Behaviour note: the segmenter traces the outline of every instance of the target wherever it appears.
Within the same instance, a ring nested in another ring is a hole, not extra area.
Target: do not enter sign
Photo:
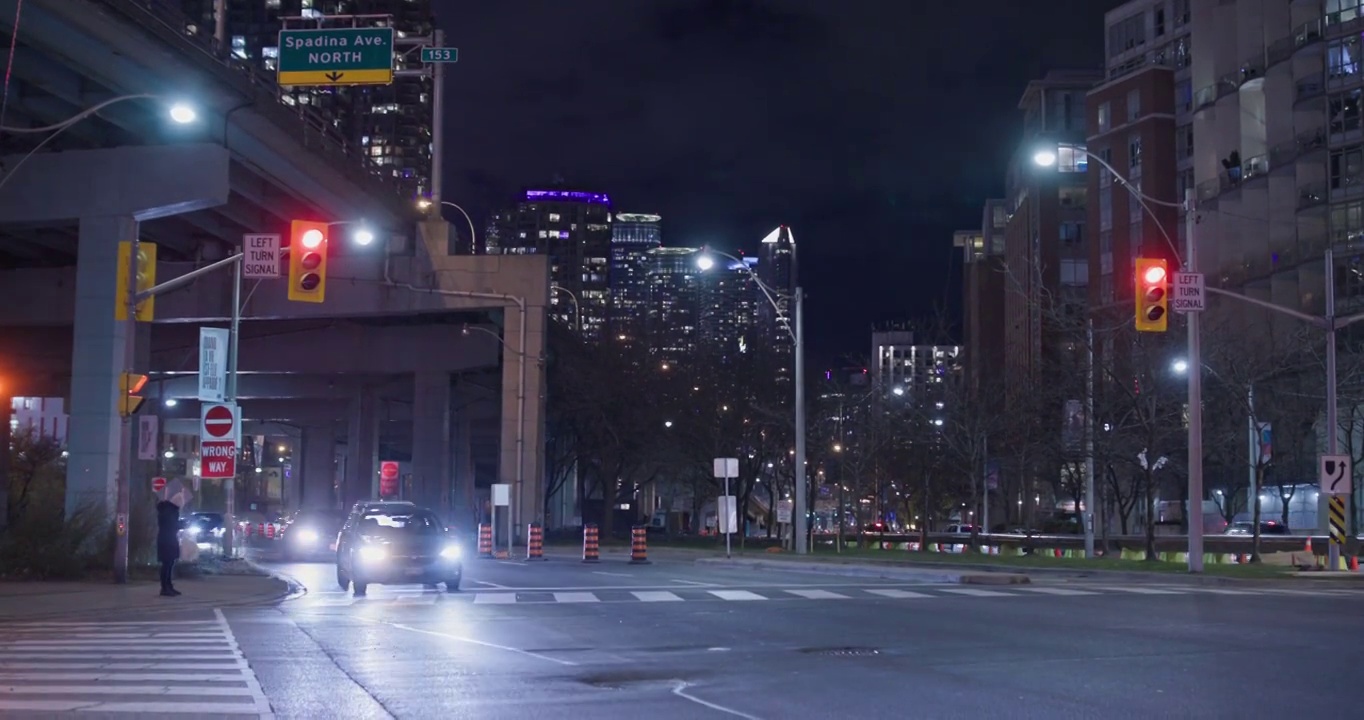
[[[218,404],[209,406],[205,409],[203,417],[203,428],[202,437],[214,439],[224,439],[232,437],[235,424],[235,414],[230,406]]]
[[[154,492],[161,493],[165,488],[168,480],[164,477],[154,477],[152,480],[152,488]]]

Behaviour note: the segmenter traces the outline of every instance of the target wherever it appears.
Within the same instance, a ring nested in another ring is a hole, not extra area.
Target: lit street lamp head
[[[185,103],[174,103],[169,110],[170,117],[173,121],[179,124],[186,124],[194,122],[197,118],[197,112],[193,107]]]
[[[374,241],[375,237],[372,231],[366,228],[362,228],[357,230],[354,236],[354,239],[357,244],[363,246],[368,246]]]
[[[1187,361],[1181,359],[1173,362],[1171,367],[1174,372],[1178,374],[1185,374],[1188,370],[1188,365]]]
[[[1033,157],[1034,164],[1044,167],[1049,167],[1053,165],[1057,162],[1057,153],[1051,149],[1044,149],[1036,152]]]
[[[696,260],[697,267],[702,271],[706,271],[714,267],[715,262],[711,256],[702,254]]]

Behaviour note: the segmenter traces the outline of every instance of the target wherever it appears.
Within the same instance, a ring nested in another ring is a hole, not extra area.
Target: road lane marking
[[[601,571],[592,571],[593,574],[604,575],[602,576],[622,577],[629,578],[634,576],[626,573],[617,573]]]
[[[975,597],[1010,597],[1017,596],[1010,593],[1000,592],[996,591],[962,588],[943,588],[941,592],[950,593]]]
[[[596,603],[601,601],[595,594],[588,592],[557,592],[553,594],[556,603]]]
[[[1018,591],[1043,594],[1061,596],[1084,596],[1099,595],[1100,593],[1089,591],[1050,587],[1027,587],[1021,586],[1013,589]]]
[[[927,598],[933,597],[932,595],[895,589],[877,589],[865,588],[865,592],[872,594],[894,599]]]
[[[163,682],[169,678],[184,680],[190,679],[206,682],[243,682],[243,676],[240,672],[188,675],[160,673],[128,673],[116,672],[94,673],[66,672],[0,672],[0,681],[49,681],[94,682],[120,681],[127,682]]]
[[[670,592],[664,591],[635,591],[630,593],[643,602],[658,602],[683,601],[684,599]]]
[[[1200,587],[1189,588],[1193,592],[1199,592],[1222,595],[1255,595],[1260,593],[1256,591],[1235,590],[1222,588]]]
[[[274,718],[273,714],[260,712],[254,705],[245,703],[175,702],[142,701],[138,702],[106,702],[91,700],[28,700],[6,699],[0,701],[0,711],[65,713],[84,712],[113,713],[165,713],[189,716],[218,715],[249,715]]]
[[[512,589],[508,586],[502,585],[482,580],[474,580],[474,582],[490,587],[498,589]]]
[[[742,601],[767,600],[768,598],[753,592],[742,590],[710,590],[709,593],[723,600],[734,601]]]
[[[474,604],[513,604],[517,602],[517,597],[514,592],[511,593],[475,593]]]
[[[128,685],[118,686],[105,684],[89,685],[30,685],[0,685],[0,696],[12,695],[17,693],[28,694],[47,694],[150,695],[165,695],[178,696],[195,695],[220,697],[225,696],[251,696],[251,690],[246,687],[206,687],[151,685]],[[108,678],[91,677],[90,681],[99,680]],[[33,677],[25,679],[42,680],[47,678]],[[69,678],[74,681],[82,678]]]
[[[439,637],[516,654],[565,666],[578,666],[576,662],[561,659],[526,650],[497,644],[457,635],[424,629],[396,623],[390,623],[385,621],[362,617],[358,619],[363,621],[386,625],[394,628],[425,635]]]
[[[828,599],[852,599],[848,596],[824,590],[810,590],[790,589],[784,591],[804,598],[813,600]]]
[[[761,720],[758,717],[724,706],[702,699],[694,695],[688,693],[687,690],[692,685],[684,681],[678,680],[672,689],[673,694],[686,700],[703,706],[713,710],[749,720]]]
[[[1186,593],[1183,591],[1158,589],[1154,588],[1131,586],[1106,586],[1098,589],[1119,592],[1123,592],[1135,594],[1156,595],[1181,595]]]

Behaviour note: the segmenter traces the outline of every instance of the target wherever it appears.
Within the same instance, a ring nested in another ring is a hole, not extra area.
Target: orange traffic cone
[[[1359,564],[1357,556],[1351,556],[1349,559],[1349,570],[1353,572],[1359,572]]]

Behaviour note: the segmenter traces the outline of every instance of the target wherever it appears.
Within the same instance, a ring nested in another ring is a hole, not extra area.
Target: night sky
[[[481,228],[489,213],[508,206],[518,189],[560,178],[571,186],[610,193],[617,211],[662,213],[665,243],[753,251],[773,226],[789,224],[799,247],[808,343],[818,365],[869,352],[869,329],[877,321],[931,317],[944,305],[955,318],[960,302],[960,262],[951,250],[951,231],[979,226],[983,200],[1002,194],[1005,165],[1021,132],[1017,104],[1027,82],[1054,68],[1102,67],[1103,13],[1119,0],[976,0],[962,3],[898,0],[503,0],[490,2],[435,1],[438,22],[460,54],[449,73],[445,197],[470,211]]]

